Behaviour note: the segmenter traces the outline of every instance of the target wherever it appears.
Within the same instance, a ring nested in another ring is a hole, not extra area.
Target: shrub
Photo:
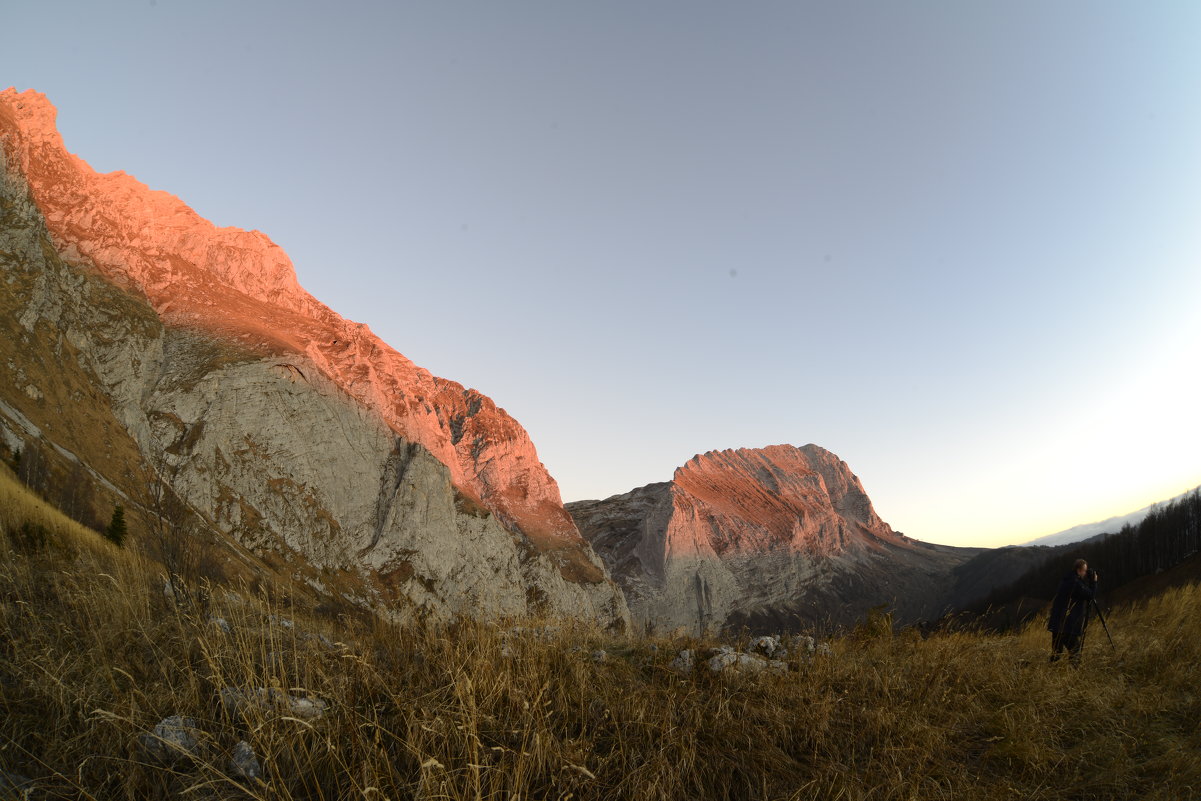
[[[26,521],[14,528],[9,529],[9,536],[13,546],[17,550],[24,553],[36,553],[44,550],[49,540],[49,532],[43,525]]]
[[[106,538],[118,546],[122,546],[127,535],[127,526],[124,515],[124,510],[122,505],[119,504],[115,506],[113,514],[109,524],[103,533]]]
[[[852,634],[856,639],[871,640],[891,637],[893,633],[893,620],[887,604],[880,604],[869,609],[864,618],[855,628]]]

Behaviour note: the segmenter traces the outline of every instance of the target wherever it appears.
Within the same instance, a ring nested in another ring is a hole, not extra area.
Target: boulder
[[[756,638],[749,643],[748,650],[751,653],[760,654],[770,659],[782,659],[787,657],[787,650],[782,643],[778,636],[765,635]]]
[[[670,664],[669,668],[684,675],[688,675],[692,673],[695,663],[694,651],[686,649],[680,651]]]
[[[769,660],[759,655],[733,652],[724,652],[713,656],[707,664],[711,672],[728,675],[753,675],[765,672],[787,672],[787,666],[785,662],[777,660]]]
[[[219,696],[222,703],[229,712],[244,719],[253,714],[279,714],[310,720],[322,717],[330,707],[327,702],[319,698],[309,696],[303,697],[295,696],[278,689],[261,687],[248,691],[232,687],[226,687],[219,691]]]
[[[228,768],[229,774],[232,778],[245,782],[251,782],[263,778],[263,772],[259,761],[252,747],[247,741],[239,741],[233,750]]]
[[[160,721],[151,732],[140,735],[139,742],[144,754],[156,761],[169,764],[188,758],[199,756],[205,735],[197,726],[196,721],[190,717],[170,716]]]

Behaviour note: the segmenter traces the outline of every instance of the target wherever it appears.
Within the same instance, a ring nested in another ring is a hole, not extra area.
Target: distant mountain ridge
[[[1195,491],[1196,487],[1172,498],[1154,503],[1133,512],[1092,523],[1078,525],[1062,531],[1031,540],[1021,544],[1026,546],[1043,545],[1047,546],[1068,544],[1090,539],[1098,535],[1116,533],[1126,526],[1137,525],[1155,509],[1180,500]]]
[[[1192,581],[1198,574],[1197,554],[1201,549],[1201,487],[1161,505],[1157,504],[1142,520],[1108,536],[1096,536],[1086,541],[1054,546],[1022,546],[987,552],[973,561],[982,564],[994,557],[1008,552],[1029,562],[1025,569],[1009,575],[1006,581],[995,583],[990,592],[960,606],[974,625],[982,623],[1001,628],[1019,625],[1036,615],[1051,598],[1060,578],[1069,571],[1075,559],[1083,558],[1099,573],[1101,597],[1105,603],[1116,599],[1133,600],[1147,597],[1164,588]]]

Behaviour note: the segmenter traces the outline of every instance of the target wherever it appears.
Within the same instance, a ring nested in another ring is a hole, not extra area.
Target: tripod
[[[1082,651],[1087,632],[1087,626],[1089,614],[1094,611],[1101,623],[1112,649],[1116,652],[1116,648],[1109,630],[1104,616],[1095,596],[1089,600],[1089,606],[1086,611],[1085,624],[1084,630],[1081,633],[1081,640],[1080,647]]]
[[[1113,641],[1104,616],[1095,598],[1095,596],[1090,602],[1092,607],[1101,623],[1112,649],[1116,652],[1116,646]]]

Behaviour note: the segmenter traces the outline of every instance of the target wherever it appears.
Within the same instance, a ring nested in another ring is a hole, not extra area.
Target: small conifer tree
[[[118,546],[122,546],[127,534],[127,528],[125,520],[123,506],[118,504],[115,508],[110,523],[104,532],[104,536]]]

